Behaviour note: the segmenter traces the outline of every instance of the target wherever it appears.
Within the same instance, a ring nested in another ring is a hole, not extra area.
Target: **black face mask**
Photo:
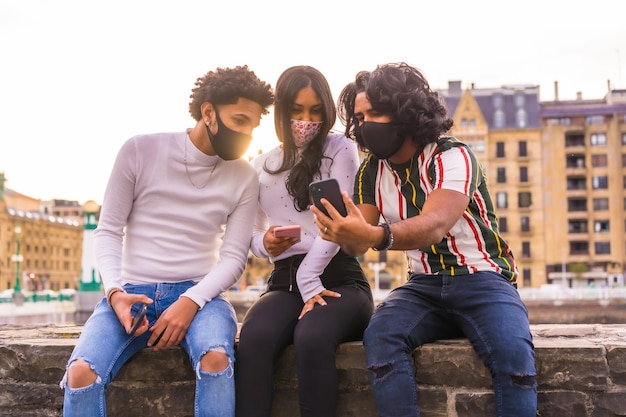
[[[378,159],[386,159],[394,155],[400,148],[405,140],[399,135],[396,126],[391,123],[367,122],[363,122],[359,129],[360,137],[361,137],[366,148],[375,155]]]
[[[213,135],[210,130],[208,123],[205,124],[208,136],[212,146],[217,155],[224,160],[232,160],[240,158],[247,151],[252,139],[252,135],[241,133],[230,129],[224,125],[217,111],[216,112],[216,117],[218,128],[217,134]]]

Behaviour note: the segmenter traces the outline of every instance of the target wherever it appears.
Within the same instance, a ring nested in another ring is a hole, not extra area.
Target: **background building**
[[[23,291],[35,291],[48,289],[57,290],[68,288],[76,288],[80,275],[82,248],[82,223],[72,217],[61,217],[43,213],[40,209],[41,201],[4,188],[5,174],[0,172],[0,291],[15,288],[17,278],[21,279],[20,286]]]
[[[575,101],[558,101],[558,86],[555,82],[555,101],[541,103],[543,165],[546,177],[544,182],[546,206],[545,212],[546,268],[549,282],[562,282],[569,286],[606,285],[623,285],[626,253],[626,223],[626,90],[610,90],[603,99],[583,100],[580,93]]]
[[[626,90],[609,90],[603,99],[583,100],[580,94],[576,100],[562,101],[558,100],[558,84],[555,82],[555,101],[539,101],[539,89],[535,86],[508,86],[478,89],[473,86],[463,91],[459,81],[449,82],[449,89],[440,91],[456,124],[451,133],[471,146],[485,166],[490,189],[494,199],[501,232],[512,248],[520,267],[520,287],[539,287],[544,284],[560,283],[571,287],[593,285],[624,285],[626,246]]]

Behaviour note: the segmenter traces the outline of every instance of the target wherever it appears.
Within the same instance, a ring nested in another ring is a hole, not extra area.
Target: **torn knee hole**
[[[205,372],[219,372],[223,371],[227,369],[229,365],[229,360],[228,356],[224,347],[219,346],[211,349],[203,355],[200,361],[201,365],[201,369]]]
[[[75,389],[85,387],[91,385],[97,381],[98,377],[92,365],[83,359],[78,359],[69,365],[67,375],[67,383],[69,387]]]
[[[524,374],[516,375],[518,374],[514,375],[511,375],[512,382],[517,385],[524,387],[533,388],[536,382],[536,377],[533,375],[528,375]]]
[[[369,369],[374,373],[376,378],[381,378],[391,372],[392,368],[393,367],[389,364],[384,364],[386,365],[375,365],[370,367]]]

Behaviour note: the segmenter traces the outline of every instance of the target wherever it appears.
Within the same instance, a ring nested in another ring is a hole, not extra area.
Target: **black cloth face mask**
[[[405,140],[399,135],[396,126],[392,123],[367,122],[363,122],[359,128],[361,137],[366,148],[375,155],[378,159],[386,159],[394,155],[400,148]]]
[[[217,155],[224,160],[232,160],[240,158],[247,151],[252,139],[252,135],[242,133],[232,130],[224,125],[217,111],[216,112],[216,117],[218,128],[217,134],[212,134],[208,123],[205,124],[206,129],[212,146]]]

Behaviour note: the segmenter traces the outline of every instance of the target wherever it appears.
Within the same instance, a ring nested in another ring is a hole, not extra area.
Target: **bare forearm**
[[[391,225],[391,230],[394,236],[394,243],[392,248],[398,250],[409,250],[429,247],[442,241],[446,235],[454,226],[456,222],[460,219],[467,207],[470,199],[464,194],[450,190],[435,190],[431,194],[426,202],[420,215],[395,223]]]
[[[425,217],[418,216],[413,218],[401,221],[390,225],[390,229],[393,236],[393,244],[391,249],[396,250],[410,250],[428,247],[441,241],[447,232],[444,227],[440,227],[434,226],[432,221]]]

